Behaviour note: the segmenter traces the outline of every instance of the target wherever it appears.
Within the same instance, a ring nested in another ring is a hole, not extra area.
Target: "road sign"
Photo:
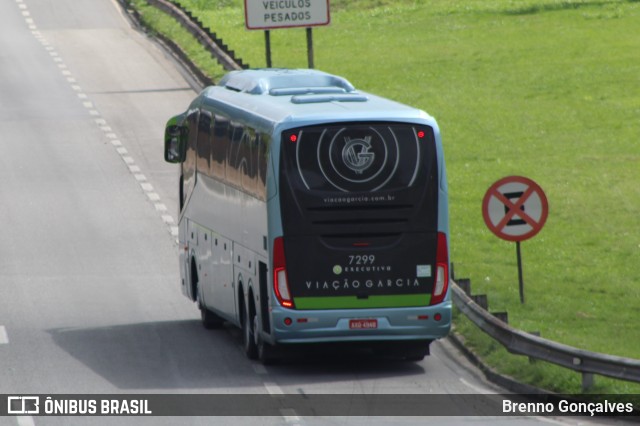
[[[267,30],[280,28],[307,27],[326,25],[330,24],[329,4],[329,0],[245,0],[245,18],[246,28],[250,30]]]
[[[546,221],[548,214],[548,204],[546,196],[540,186],[530,179],[518,176],[510,176],[499,180],[492,185],[486,193],[483,200],[482,209],[484,220],[489,229],[498,237],[508,241],[517,242],[523,241],[536,235],[541,229]]]

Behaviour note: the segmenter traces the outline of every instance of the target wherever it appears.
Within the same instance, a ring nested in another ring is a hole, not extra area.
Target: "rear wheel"
[[[267,342],[265,342],[258,331],[259,330],[258,317],[257,313],[254,313],[253,323],[254,325],[254,335],[255,343],[257,350],[257,358],[265,365],[269,365],[273,364],[277,362],[279,358],[277,348]]]
[[[205,307],[199,304],[199,307],[201,315],[201,319],[204,329],[217,329],[223,327],[224,320],[214,313]]]
[[[192,261],[192,290],[195,294],[196,303],[200,311],[202,324],[205,329],[211,329],[220,328],[223,324],[224,320],[208,309],[204,305],[200,287],[197,273],[195,267],[195,262]]]
[[[430,341],[418,341],[407,344],[403,349],[401,355],[403,359],[409,362],[417,362],[423,360],[426,355],[429,355],[430,351]]]
[[[243,345],[246,356],[250,359],[258,359],[258,348],[256,344],[254,323],[253,316],[254,316],[248,306],[243,310],[242,323]]]

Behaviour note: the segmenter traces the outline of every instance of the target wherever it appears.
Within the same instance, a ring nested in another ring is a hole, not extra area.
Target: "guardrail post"
[[[488,309],[488,299],[486,294],[482,294],[480,295],[475,295],[471,296],[472,300],[483,309],[486,310]]]
[[[467,278],[462,278],[458,280],[457,279],[457,283],[460,288],[469,296],[471,295],[471,280]]]
[[[541,332],[539,331],[532,331],[527,333],[538,337],[542,336],[541,335]],[[535,364],[537,360],[537,359],[531,356],[528,357],[530,365],[531,364]]]
[[[583,372],[582,375],[582,388],[583,392],[585,392],[589,390],[593,387],[595,380],[594,374],[592,373],[587,373]]]
[[[594,374],[589,372],[585,372],[581,372],[582,378],[582,388],[583,392],[590,390],[593,386],[595,381]],[[574,357],[572,362],[575,367],[579,367],[583,364],[583,360],[578,357]]]
[[[506,324],[508,324],[508,313],[506,312],[492,312],[494,313],[490,313],[499,320],[505,323]]]

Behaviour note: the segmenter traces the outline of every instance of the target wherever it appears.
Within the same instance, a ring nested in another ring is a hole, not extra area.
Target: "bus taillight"
[[[274,285],[274,290],[279,303],[284,307],[289,308],[293,308],[294,306],[289,290],[286,270],[286,266],[283,237],[279,237],[274,240],[273,253]]]
[[[448,270],[448,250],[446,234],[442,233],[438,233],[436,259],[436,278],[433,290],[430,304],[434,305],[442,302],[447,293],[449,277]]]

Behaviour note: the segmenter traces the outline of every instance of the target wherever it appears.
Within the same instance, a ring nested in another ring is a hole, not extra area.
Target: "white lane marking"
[[[275,397],[276,396],[280,396],[284,395],[284,393],[280,387],[275,383],[271,382],[264,382],[264,386],[269,394]]]
[[[492,391],[485,388],[474,385],[469,382],[463,378],[459,378],[460,382],[461,382],[466,386],[474,390],[480,394],[493,394],[496,393]]]
[[[280,409],[281,416],[282,416],[287,423],[292,424],[298,424],[301,420],[300,418],[295,411],[296,410],[283,408],[284,409]]]
[[[564,421],[557,420],[551,419],[553,418],[549,418],[538,416],[532,416],[532,418],[534,418],[539,421],[542,422],[558,425],[562,425],[565,426],[569,423],[562,422]]]
[[[5,327],[4,326],[0,326],[0,344],[8,344],[9,342],[8,335]]]
[[[82,90],[57,51],[38,29],[33,20],[27,6],[23,4],[23,0],[15,0],[24,17],[25,21],[33,36],[44,48],[50,55],[52,59],[57,65],[61,73],[66,79],[73,91],[77,92],[77,97],[81,100],[83,105],[91,116],[95,117],[94,121],[105,134],[121,157],[136,180],[141,183],[142,188],[150,201],[154,203],[155,210],[162,213],[161,218],[173,238],[179,235],[178,226],[172,226],[176,223],[172,216],[166,213],[166,205],[160,202],[160,197],[157,193],[153,192],[153,187],[147,183],[147,179],[141,172],[140,167],[135,164],[135,160],[128,155],[127,149],[122,146],[122,142],[118,140],[117,136],[107,124],[106,120],[101,115],[89,98]],[[8,343],[8,339],[5,328],[0,325],[0,344]],[[25,425],[33,425],[33,420],[29,417],[25,417]],[[120,7],[115,7],[124,18]],[[173,242],[178,245],[177,238]]]
[[[140,167],[136,165],[135,160],[129,155],[128,151],[123,145],[101,114],[94,104],[82,90],[55,48],[42,34],[37,28],[33,20],[26,4],[23,4],[23,0],[15,0],[34,38],[43,46],[57,66],[73,91],[77,92],[77,96],[90,115],[95,117],[94,121],[100,128],[105,133],[105,137],[110,141],[127,166],[130,172],[139,183],[150,201],[154,203],[155,210],[162,213],[161,218],[167,227],[172,237],[178,236],[178,227],[174,226],[175,222],[172,216],[166,213],[167,209],[166,205],[160,202],[160,196],[155,191],[151,183],[148,183],[145,175],[141,173]],[[5,328],[0,325],[0,343],[8,343],[8,339]],[[116,8],[125,19],[118,5]]]
[[[29,416],[18,416],[17,419],[18,426],[35,426],[35,423],[33,417]]]

